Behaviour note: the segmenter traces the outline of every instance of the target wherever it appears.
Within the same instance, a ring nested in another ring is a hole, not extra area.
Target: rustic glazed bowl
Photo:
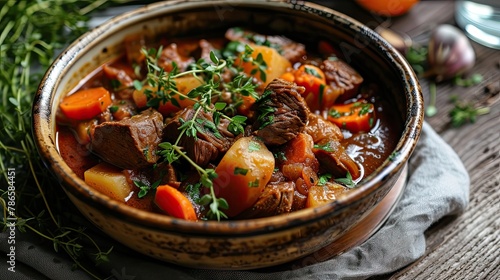
[[[170,263],[199,268],[224,269],[248,269],[272,266],[290,261],[312,253],[335,241],[367,215],[387,194],[401,175],[405,165],[414,149],[420,134],[423,120],[423,104],[420,86],[415,75],[403,57],[392,47],[372,30],[356,21],[338,12],[310,3],[297,4],[280,1],[251,1],[171,1],[153,4],[117,17],[85,34],[67,48],[56,60],[47,72],[40,85],[33,107],[33,129],[40,154],[47,166],[57,177],[68,196],[84,216],[112,238],[139,252]],[[290,214],[260,219],[216,222],[212,221],[192,222],[138,210],[111,199],[88,186],[68,166],[58,152],[56,140],[56,109],[62,97],[94,69],[106,62],[117,58],[124,50],[121,42],[126,35],[141,32],[152,35],[163,33],[175,36],[190,34],[198,35],[235,26],[264,27],[275,32],[301,34],[312,41],[326,38],[337,44],[344,53],[347,62],[383,84],[396,112],[404,126],[396,147],[391,156],[372,174],[359,183],[359,187],[338,200],[320,207],[301,210]]]

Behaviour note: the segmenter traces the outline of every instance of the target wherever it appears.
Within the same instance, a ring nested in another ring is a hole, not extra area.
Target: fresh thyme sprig
[[[174,105],[180,107],[174,96],[193,101],[194,116],[188,120],[179,119],[181,124],[179,128],[180,133],[174,143],[166,142],[160,143],[158,154],[171,164],[182,158],[195,168],[200,177],[200,184],[204,187],[209,189],[210,193],[199,198],[196,202],[203,206],[209,206],[207,218],[219,220],[227,217],[223,210],[228,209],[229,205],[225,199],[216,197],[213,180],[217,178],[217,174],[214,169],[205,169],[201,167],[188,156],[179,144],[183,136],[197,138],[197,133],[202,133],[206,130],[210,131],[217,137],[222,137],[217,127],[222,117],[229,121],[227,129],[235,135],[243,133],[246,117],[234,114],[238,107],[230,107],[234,104],[241,104],[241,96],[251,96],[257,99],[256,87],[251,78],[243,74],[239,66],[235,65],[235,61],[251,61],[256,67],[257,71],[264,71],[266,66],[261,57],[254,60],[251,57],[252,50],[249,46],[245,46],[245,50],[240,55],[239,59],[230,55],[226,60],[218,58],[214,50],[210,54],[210,62],[200,59],[185,71],[179,72],[176,64],[172,62],[172,71],[166,71],[158,65],[161,52],[161,48],[157,51],[153,49],[149,50],[141,50],[146,57],[146,65],[148,72],[146,80],[142,82],[134,82],[135,88],[140,91],[143,85],[147,84],[156,90],[145,91],[148,106],[156,107],[164,103],[170,102]],[[177,90],[175,79],[191,75],[196,77],[204,83],[185,94]],[[228,92],[232,95],[232,102],[228,103],[213,101],[221,98],[223,91]],[[223,82],[222,75],[223,71],[232,71],[235,77],[229,82]],[[197,117],[203,112],[212,112],[214,122]],[[260,77],[265,79],[261,72]]]
[[[126,2],[126,0],[107,1],[103,0],[40,0],[36,1],[24,0],[9,0],[1,2],[0,9],[0,124],[0,173],[0,204],[3,211],[1,226],[4,232],[12,220],[7,221],[8,209],[7,188],[9,180],[7,170],[15,169],[15,191],[16,203],[14,224],[21,233],[31,232],[51,242],[57,249],[61,248],[75,261],[75,265],[97,279],[102,278],[95,275],[80,262],[83,253],[96,250],[98,260],[105,260],[109,250],[101,250],[98,244],[80,228],[79,223],[71,221],[76,217],[68,215],[69,202],[60,199],[64,194],[60,188],[59,183],[46,169],[38,155],[34,140],[31,133],[31,108],[34,96],[42,75],[50,65],[58,51],[71,41],[88,30],[86,23],[89,19],[88,14],[107,5]]]

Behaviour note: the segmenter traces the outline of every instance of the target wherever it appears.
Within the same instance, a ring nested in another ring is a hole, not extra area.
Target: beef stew
[[[351,189],[389,157],[402,130],[402,126],[393,115],[391,104],[385,98],[383,85],[364,76],[344,61],[332,45],[325,41],[316,44],[303,44],[281,35],[263,35],[249,30],[230,28],[222,37],[163,39],[158,43],[150,42],[136,34],[124,40],[126,52],[121,59],[104,65],[62,101],[58,115],[58,145],[62,156],[76,173],[90,185],[106,189],[127,188],[126,194],[112,197],[136,208],[167,214],[179,218],[193,217],[192,210],[196,219],[248,219],[283,214],[330,202]],[[86,92],[97,88],[99,95],[93,96]],[[103,165],[111,168],[114,174],[103,172]],[[77,96],[87,93],[76,102],[69,98]],[[119,178],[120,185],[109,177]]]

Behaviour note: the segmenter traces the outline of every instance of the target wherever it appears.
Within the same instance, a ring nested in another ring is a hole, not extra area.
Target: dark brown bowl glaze
[[[169,1],[150,5],[117,17],[85,34],[67,48],[56,60],[47,72],[40,85],[33,107],[33,129],[39,152],[47,166],[57,177],[67,194],[83,215],[111,237],[139,252],[165,261],[185,266],[216,269],[247,269],[272,266],[293,260],[316,251],[333,242],[362,219],[382,200],[402,174],[403,168],[414,149],[420,134],[423,121],[423,103],[420,86],[412,69],[400,54],[372,30],[356,21],[335,11],[310,3],[296,4],[279,1]],[[359,183],[359,187],[333,202],[316,208],[302,210],[286,215],[250,220],[216,222],[212,221],[191,222],[135,209],[112,199],[94,190],[77,177],[60,156],[57,148],[55,121],[56,109],[62,97],[93,69],[117,57],[124,50],[120,43],[127,34],[142,32],[151,36],[162,33],[177,36],[185,34],[200,35],[234,26],[249,26],[254,28],[268,30],[285,34],[304,34],[311,40],[327,38],[337,44],[344,53],[346,60],[356,68],[363,68],[362,74],[370,76],[385,85],[394,110],[405,126],[393,154],[373,173]]]

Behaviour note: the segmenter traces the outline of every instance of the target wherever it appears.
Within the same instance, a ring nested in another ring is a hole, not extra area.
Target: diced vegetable
[[[214,188],[217,196],[226,200],[230,208],[224,211],[229,217],[233,217],[250,207],[255,203],[270,179],[274,169],[275,163],[274,156],[260,140],[250,137],[242,137],[234,143],[224,156],[218,165],[215,170],[218,176],[214,181]]]
[[[315,185],[310,188],[309,191],[306,203],[306,207],[310,208],[319,206],[327,203],[337,199],[340,195],[346,191],[345,187],[339,184],[335,183],[328,182],[323,185]]]
[[[331,106],[328,113],[328,120],[334,123],[340,127],[348,130],[354,133],[359,132],[368,132],[373,126],[375,122],[375,114],[374,105],[370,103],[360,102],[353,102],[355,103],[344,104],[340,104]]]
[[[61,102],[60,107],[63,113],[69,118],[77,120],[84,120],[93,118],[105,111],[112,102],[111,95],[105,88],[101,87],[96,87],[98,88],[93,88],[82,90],[70,95],[65,97]]]
[[[260,65],[262,72],[263,70],[264,76],[260,70],[259,72],[259,67],[251,62],[242,62],[243,71],[249,75],[253,76],[263,83],[264,86],[273,80],[273,79],[278,78],[284,73],[291,67],[291,62],[281,55],[274,49],[270,47],[257,45],[252,45],[253,52],[252,53],[253,60]],[[261,62],[261,61],[265,62],[265,67]]]
[[[304,93],[302,94],[309,107],[312,111],[320,110],[328,107],[332,105],[338,97],[339,93],[335,92],[326,84],[326,80],[324,72],[319,67],[308,64],[304,64],[294,71],[285,73],[280,77],[283,79],[295,83],[299,86],[305,87]]]
[[[304,133],[299,133],[297,137],[291,140],[285,144],[284,153],[284,158],[280,159],[284,165],[296,163],[300,163],[310,167],[317,172],[319,167],[319,164],[312,150],[314,144],[311,136]]]
[[[176,112],[183,108],[194,104],[194,101],[186,98],[183,98],[177,94],[172,97],[176,100],[165,103],[162,102],[157,109],[161,113],[166,116]],[[192,89],[202,85],[202,81],[200,79],[193,76],[183,76],[175,79],[176,86],[178,91],[186,96]],[[149,86],[145,86],[140,90],[135,90],[133,94],[133,99],[136,104],[138,108],[146,108],[148,99],[145,93],[146,89],[152,92],[154,97],[156,89]]]
[[[254,97],[250,96],[241,96],[242,102],[242,103],[237,109],[239,114],[243,115],[244,116],[249,116],[251,112],[250,107],[254,104],[256,100]]]
[[[84,181],[89,185],[98,191],[116,200],[121,201],[126,201],[132,191],[132,187],[129,185],[125,175],[122,172],[122,170],[112,165],[103,162],[91,168],[84,172]]]
[[[168,185],[161,185],[156,188],[156,192],[154,202],[160,209],[168,214],[173,217],[187,220],[196,221],[197,217],[195,210],[192,204],[188,198],[177,189]]]
[[[301,65],[294,73],[294,81],[297,85],[306,87],[305,95],[312,93],[316,95],[320,94],[320,91],[325,90],[321,88],[326,87],[326,83],[325,76],[322,70],[318,67],[311,65],[307,64],[305,65]]]

